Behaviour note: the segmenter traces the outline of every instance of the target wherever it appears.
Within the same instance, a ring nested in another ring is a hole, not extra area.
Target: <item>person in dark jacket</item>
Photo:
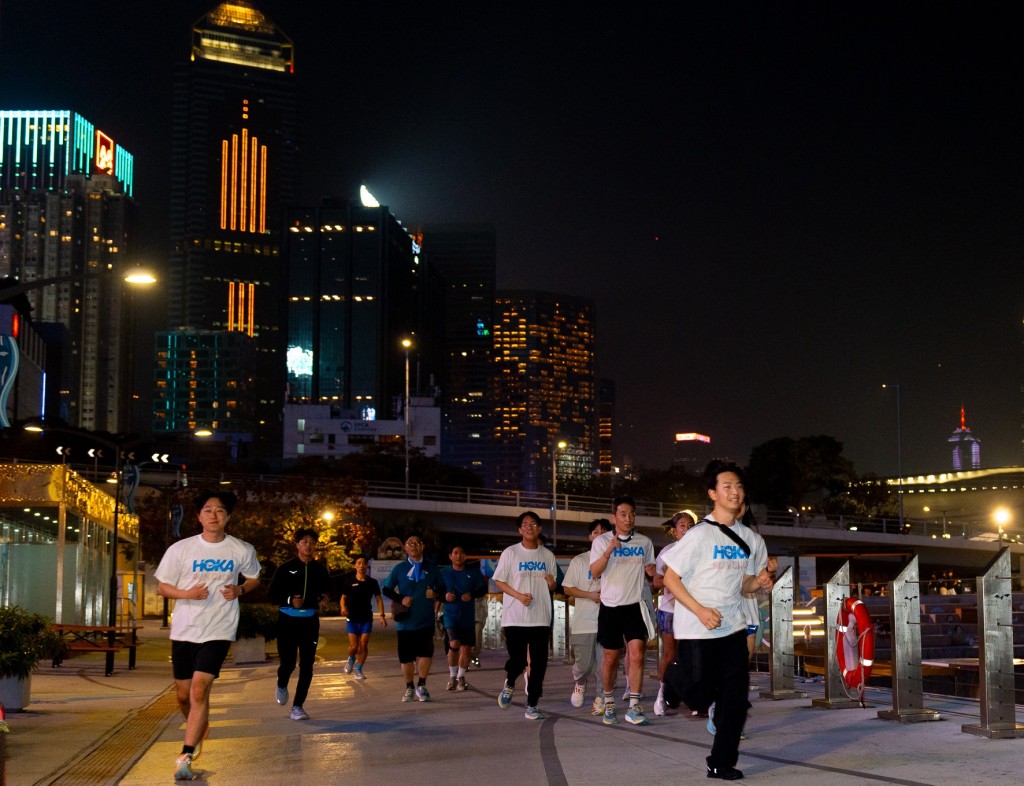
[[[313,676],[313,668],[320,630],[318,610],[326,605],[330,596],[330,579],[326,566],[314,559],[319,534],[310,529],[298,529],[294,535],[297,556],[278,567],[268,590],[269,599],[280,607],[277,641],[280,662],[278,670],[275,697],[278,704],[283,705],[288,701],[288,682],[294,670],[298,655],[299,675],[290,716],[291,720],[307,720],[308,716],[303,707]]]

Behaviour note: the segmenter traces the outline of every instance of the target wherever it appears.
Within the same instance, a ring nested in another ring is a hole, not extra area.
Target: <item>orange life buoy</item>
[[[862,690],[870,675],[873,663],[875,646],[875,631],[867,608],[860,599],[846,598],[842,604],[836,624],[836,650],[838,664],[846,686]]]

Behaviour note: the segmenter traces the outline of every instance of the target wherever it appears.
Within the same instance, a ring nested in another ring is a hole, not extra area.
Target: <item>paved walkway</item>
[[[342,673],[341,622],[326,620],[326,640],[306,708],[312,719],[294,723],[274,701],[275,663],[227,666],[214,688],[210,738],[195,768],[202,782],[224,786],[274,784],[326,786],[333,783],[443,785],[459,782],[581,784],[706,782],[704,760],[712,741],[703,724],[680,715],[654,719],[648,727],[605,726],[585,710],[570,707],[571,678],[567,666],[551,664],[541,705],[548,718],[540,722],[523,719],[523,690],[517,691],[512,709],[502,713],[494,700],[502,679],[503,653],[484,652],[481,669],[471,669],[467,693],[447,693],[440,655],[435,656],[436,674],[428,681],[432,702],[405,704],[390,632],[375,635],[363,683]],[[962,733],[961,724],[979,722],[979,705],[972,700],[930,696],[927,706],[943,713],[944,721],[903,725],[877,719],[877,710],[892,707],[888,691],[871,690],[868,709],[829,710],[811,707],[811,699],[822,694],[820,685],[807,684],[809,698],[772,701],[752,696],[753,708],[738,765],[751,781],[793,784],[1007,784],[1018,782],[1024,765],[1024,740],[990,740]],[[6,775],[9,786],[124,784],[138,786],[172,782],[173,762],[181,748],[182,724],[170,691],[169,646],[165,632],[147,622],[137,670],[129,672],[121,654],[115,676],[103,677],[103,656],[91,655],[68,660],[62,669],[41,668],[33,680],[33,701],[27,712],[9,715]],[[767,675],[755,675],[752,680],[767,687]]]

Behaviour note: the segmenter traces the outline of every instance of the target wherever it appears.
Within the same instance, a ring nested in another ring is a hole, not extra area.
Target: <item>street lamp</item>
[[[409,352],[413,342],[408,338],[403,338],[401,343],[405,353],[405,392],[403,409],[404,415],[405,437],[404,441],[405,451],[405,486],[406,494],[408,494],[410,477],[410,361]]]
[[[904,504],[902,484],[902,448],[901,425],[901,388],[900,384],[882,384],[883,389],[894,389],[896,393],[897,437],[897,461],[898,483],[898,498],[900,529],[902,533],[904,529]]]
[[[557,457],[559,449],[564,451],[567,446],[566,441],[560,441],[551,449],[552,475],[552,503],[551,510],[552,532],[552,546],[557,547]]]
[[[1000,506],[995,509],[992,514],[993,522],[998,526],[998,544],[1000,547],[1004,539],[1004,528],[1012,521],[1012,514],[1008,507]]]

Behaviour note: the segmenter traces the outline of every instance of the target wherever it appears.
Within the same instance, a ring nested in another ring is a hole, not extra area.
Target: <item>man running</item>
[[[573,707],[582,707],[585,699],[586,684],[590,675],[595,669],[600,673],[602,652],[597,645],[597,628],[600,596],[600,581],[592,577],[590,570],[590,549],[572,558],[562,584],[566,596],[574,598],[574,609],[571,620],[570,642],[574,656],[572,671],[574,686],[570,701]],[[592,522],[588,537],[591,544],[599,536],[614,529],[612,523],[606,519],[597,519]],[[599,683],[593,707],[593,714],[602,715],[604,710],[601,685]]]
[[[364,557],[358,557],[354,562],[355,573],[343,580],[340,595],[340,608],[342,616],[346,617],[346,626],[349,643],[348,659],[342,671],[347,674],[353,674],[356,680],[365,680],[363,669],[368,653],[368,643],[373,627],[372,600],[376,599],[381,625],[386,628],[387,622],[380,586],[376,580],[368,575],[368,560]]]

